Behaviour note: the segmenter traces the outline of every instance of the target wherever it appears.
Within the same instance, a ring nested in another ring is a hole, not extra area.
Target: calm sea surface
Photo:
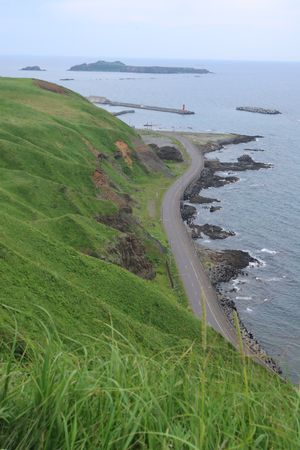
[[[300,229],[299,225],[300,209],[300,63],[247,63],[204,61],[166,61],[124,60],[128,63],[145,64],[188,65],[207,68],[215,73],[208,75],[169,75],[86,73],[65,71],[73,64],[90,61],[85,58],[45,58],[29,57],[0,57],[0,76],[37,77],[62,84],[84,95],[100,95],[111,99],[160,106],[181,107],[183,103],[197,114],[186,117],[147,111],[138,111],[134,114],[121,117],[131,126],[141,127],[150,122],[155,128],[194,131],[230,132],[246,134],[263,135],[264,139],[252,143],[228,147],[220,152],[208,155],[225,161],[234,160],[249,148],[263,149],[264,152],[248,153],[256,160],[274,163],[273,169],[241,173],[239,183],[216,189],[210,189],[204,194],[221,199],[222,210],[213,214],[199,205],[197,223],[212,223],[234,231],[238,234],[224,241],[214,241],[204,240],[206,245],[215,248],[230,248],[246,250],[263,262],[261,268],[248,268],[248,275],[233,283],[237,291],[232,294],[243,320],[273,357],[277,359],[285,371],[297,382],[300,378]],[[279,116],[268,116],[239,112],[234,108],[245,105],[279,109],[283,114]],[[20,67],[37,64],[48,70],[41,73],[19,72]],[[61,78],[74,78],[74,81],[60,81]]]

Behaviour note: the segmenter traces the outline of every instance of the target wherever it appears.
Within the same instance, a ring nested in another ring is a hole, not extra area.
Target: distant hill
[[[68,70],[71,71],[92,71],[111,72],[140,73],[163,74],[206,74],[211,73],[206,69],[201,69],[186,67],[173,67],[151,66],[133,66],[124,64],[120,61],[110,62],[103,61],[99,61],[94,63],[75,65]]]

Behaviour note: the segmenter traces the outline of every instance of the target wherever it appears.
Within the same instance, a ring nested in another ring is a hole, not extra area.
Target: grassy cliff
[[[291,387],[242,357],[217,335],[195,319],[188,308],[157,217],[158,204],[153,208],[153,196],[158,200],[173,176],[184,169],[172,164],[165,166],[145,147],[132,129],[71,91],[45,82],[0,78],[0,259],[1,281],[0,302],[1,376],[0,399],[0,447],[11,449],[218,449],[299,449],[299,394]],[[171,289],[170,274],[175,285]]]

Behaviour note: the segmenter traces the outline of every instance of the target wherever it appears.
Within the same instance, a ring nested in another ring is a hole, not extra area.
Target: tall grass
[[[68,352],[57,334],[45,329],[47,345],[40,346],[29,344],[21,354],[15,351],[19,338],[17,331],[13,339],[9,355],[1,365],[0,430],[0,447],[10,450],[57,450],[79,450],[172,449],[176,450],[207,449],[299,449],[299,393],[262,370],[272,382],[268,384],[251,379],[255,371],[251,372],[251,362],[245,367],[238,354],[233,358],[230,365],[226,365],[212,343],[203,341],[201,347],[181,345],[153,357],[146,357],[114,330],[102,340],[101,347],[106,346],[106,357],[99,355],[97,348],[100,341],[87,348],[77,343],[77,350]],[[246,367],[248,386],[245,392],[243,368]]]

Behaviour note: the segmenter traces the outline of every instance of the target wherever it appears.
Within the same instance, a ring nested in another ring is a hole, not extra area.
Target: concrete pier
[[[180,109],[164,107],[152,106],[140,104],[136,104],[124,102],[112,101],[104,97],[92,96],[88,97],[87,97],[89,101],[95,104],[100,104],[112,106],[119,106],[129,108],[138,109],[151,110],[160,112],[180,114],[181,115],[189,115],[196,114],[192,111],[187,110],[184,108]]]
[[[117,116],[121,116],[122,115],[135,113],[135,110],[131,109],[129,110],[125,110],[117,112],[113,112],[112,114],[117,117]]]

